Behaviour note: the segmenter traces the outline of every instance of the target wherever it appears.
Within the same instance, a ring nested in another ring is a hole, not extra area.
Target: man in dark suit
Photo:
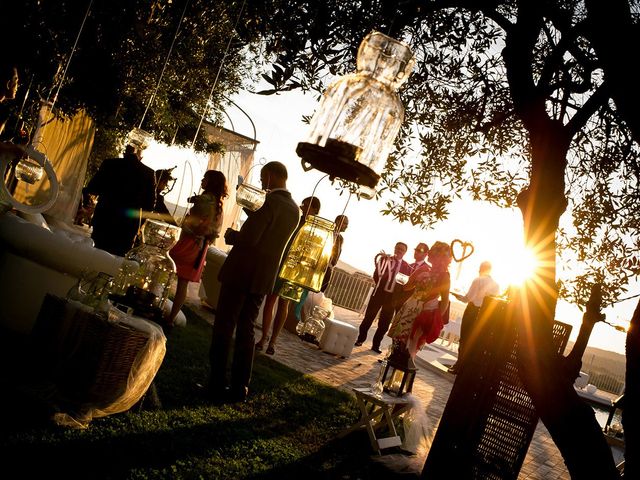
[[[91,222],[93,227],[92,236],[96,248],[103,249],[115,255],[124,256],[132,247],[141,222],[146,213],[153,210],[155,199],[155,184],[154,171],[142,163],[141,159],[143,146],[130,144],[126,148],[123,157],[104,160],[96,173],[83,190],[83,203],[87,202],[89,194],[97,195],[98,199]]]
[[[374,335],[371,350],[381,354],[380,344],[389,327],[391,321],[395,312],[393,297],[394,290],[402,287],[396,280],[397,274],[401,273],[408,276],[411,272],[408,264],[402,259],[406,253],[408,248],[404,242],[398,242],[394,248],[394,255],[380,254],[376,256],[373,278],[376,284],[367,306],[363,320],[359,328],[359,335],[354,346],[361,346],[366,339],[368,331],[379,311],[380,313],[377,330]]]
[[[409,265],[410,274],[411,274],[426,263],[426,258],[430,249],[426,244],[421,242],[416,247],[414,250],[414,262]],[[414,289],[407,290],[399,287],[394,289],[393,297],[394,315],[410,297],[413,293]],[[374,343],[375,345],[375,338]]]
[[[233,246],[221,268],[218,277],[221,287],[213,328],[210,352],[210,362],[211,370],[207,394],[215,401],[244,401],[247,397],[252,368],[254,351],[254,327],[264,295],[272,291],[285,247],[299,221],[300,210],[286,189],[287,171],[285,166],[278,162],[269,162],[261,170],[262,188],[268,191],[263,206],[249,215],[239,232],[229,228],[225,234],[225,242]],[[236,331],[229,389],[227,388],[226,373],[234,328]]]

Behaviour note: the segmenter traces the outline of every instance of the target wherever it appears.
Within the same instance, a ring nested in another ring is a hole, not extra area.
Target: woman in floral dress
[[[412,359],[425,343],[431,343],[438,337],[443,326],[448,323],[450,278],[448,268],[451,261],[451,250],[448,244],[438,241],[430,248],[428,258],[430,265],[425,264],[413,272],[404,288],[413,291],[412,295],[395,315],[388,334],[394,341],[394,345],[403,350],[407,349]]]

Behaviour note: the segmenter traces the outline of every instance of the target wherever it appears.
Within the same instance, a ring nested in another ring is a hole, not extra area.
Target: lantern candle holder
[[[328,174],[332,178],[342,178],[365,187],[365,198],[371,198],[394,142],[404,118],[404,108],[397,91],[411,73],[415,60],[409,46],[374,30],[366,36],[358,49],[356,73],[342,77],[330,85],[325,92],[318,109],[311,121],[311,130],[307,140],[298,144],[296,151],[301,158],[304,170],[315,168]]]
[[[319,292],[330,260],[334,239],[335,224],[328,220],[317,216],[309,215],[301,229],[297,233],[288,251],[287,256],[281,268],[279,276],[283,281],[283,285],[279,293],[280,296],[296,302],[300,301],[303,290],[309,290]]]
[[[247,183],[241,183],[236,190],[236,203],[240,206],[246,208],[251,211],[257,211],[264,203],[266,195],[265,191]]]
[[[411,392],[417,370],[414,362],[404,344],[394,342],[391,352],[382,367],[383,369],[381,380],[383,391],[390,395],[400,397]]]

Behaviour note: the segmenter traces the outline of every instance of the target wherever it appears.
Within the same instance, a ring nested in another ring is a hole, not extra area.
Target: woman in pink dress
[[[438,337],[444,325],[448,323],[450,278],[448,268],[451,261],[451,250],[448,244],[438,241],[430,248],[428,258],[430,266],[426,263],[412,273],[404,289],[413,291],[411,296],[395,315],[388,334],[394,341],[394,349],[407,350],[412,359],[425,343],[431,343]]]
[[[188,283],[200,281],[205,262],[208,247],[219,235],[223,219],[223,199],[228,196],[226,178],[222,172],[214,170],[208,170],[204,175],[201,184],[203,194],[193,196],[189,200],[193,205],[181,225],[182,229],[179,241],[169,252],[176,265],[178,279],[172,308],[167,323],[169,327],[173,326],[174,321],[186,299]]]

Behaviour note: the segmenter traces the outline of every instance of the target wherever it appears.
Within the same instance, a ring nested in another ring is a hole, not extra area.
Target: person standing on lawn
[[[221,286],[212,333],[209,357],[211,370],[206,394],[214,402],[238,402],[246,400],[251,376],[254,352],[254,325],[266,293],[272,292],[285,247],[299,222],[300,209],[286,188],[287,170],[282,163],[272,161],[263,166],[260,175],[262,188],[268,192],[263,206],[250,214],[239,231],[228,228],[224,236],[226,243],[233,246],[221,268],[218,276]],[[227,365],[233,342],[234,347],[229,388],[227,382]]]
[[[478,277],[473,280],[465,296],[452,292],[452,294],[460,301],[467,303],[465,310],[462,317],[462,322],[460,328],[460,333],[458,353],[458,360],[447,370],[451,373],[457,374],[464,363],[464,357],[465,347],[469,339],[481,333],[475,327],[476,320],[483,301],[486,296],[495,296],[499,295],[499,284],[491,277],[492,265],[489,261],[485,261],[480,264]]]

